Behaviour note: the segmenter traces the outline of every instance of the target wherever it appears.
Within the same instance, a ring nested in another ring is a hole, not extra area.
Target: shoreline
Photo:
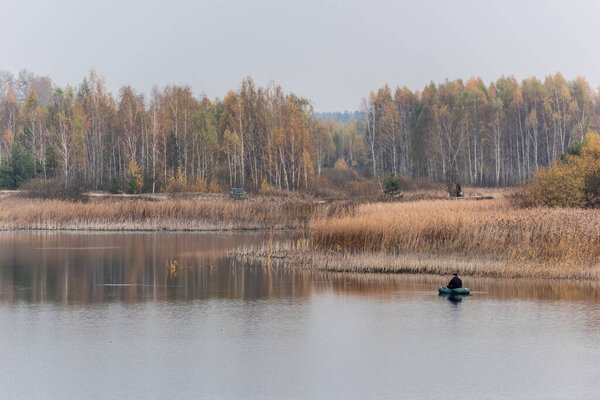
[[[351,203],[343,202],[324,203],[299,197],[285,198],[261,196],[240,201],[222,198],[202,199],[173,199],[161,202],[144,200],[95,200],[87,202],[14,198],[0,199],[0,232],[147,233],[243,233],[280,234],[274,243],[269,238],[255,248],[241,249],[230,255],[306,269],[343,272],[374,273],[409,273],[443,275],[458,271],[461,275],[498,277],[600,280],[600,210],[590,210],[539,208],[517,208],[503,196],[489,201],[464,202],[441,200],[422,200],[402,202]]]
[[[438,276],[451,274],[456,271],[461,276],[493,278],[565,280],[600,281],[600,265],[566,265],[558,263],[520,263],[512,260],[481,257],[466,257],[456,254],[450,255],[418,253],[409,253],[393,255],[382,252],[354,254],[307,250],[276,249],[269,254],[268,248],[256,248],[254,249],[239,249],[228,254],[232,257],[278,267],[331,272],[367,274],[424,274]]]
[[[288,227],[266,228],[261,227],[255,228],[225,228],[205,229],[201,228],[195,229],[173,229],[169,228],[161,229],[155,229],[151,228],[147,229],[142,228],[136,229],[92,228],[42,228],[25,227],[21,228],[0,228],[0,233],[21,232],[62,232],[85,233],[268,233],[272,231],[276,233],[289,232],[297,232],[297,227]]]
[[[77,202],[62,200],[25,199],[12,197],[0,199],[0,231],[38,230],[51,231],[141,231],[145,232],[156,231],[196,232],[289,230],[306,228],[310,220],[321,215],[335,214],[336,210],[347,206],[338,204],[320,204],[314,201],[301,199],[251,198],[241,201],[222,198],[199,199],[181,198],[164,201],[154,201],[145,199],[125,200],[94,200],[86,202]]]

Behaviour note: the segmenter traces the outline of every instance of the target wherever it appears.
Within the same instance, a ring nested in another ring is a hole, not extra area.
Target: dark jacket
[[[462,288],[462,280],[455,276],[450,281],[447,286],[448,289],[451,289]]]

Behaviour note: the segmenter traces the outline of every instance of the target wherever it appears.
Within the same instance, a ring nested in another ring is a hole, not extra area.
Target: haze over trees
[[[514,77],[503,77],[487,85],[479,78],[432,83],[420,91],[385,86],[365,96],[359,113],[340,113],[338,120],[316,118],[329,115],[315,113],[309,100],[287,93],[275,84],[259,88],[249,76],[220,100],[194,96],[189,87],[176,85],[153,89],[148,98],[130,86],[123,86],[116,96],[107,91],[104,79],[93,71],[77,86],[56,87],[49,78],[22,71],[17,77],[5,72],[0,73],[0,187],[15,189],[31,178],[51,179],[65,186],[76,185],[87,189],[138,192],[152,192],[173,189],[203,191],[221,191],[228,187],[245,187],[248,191],[267,186],[288,190],[310,189],[326,169],[350,171],[357,180],[402,175],[442,182],[457,182],[481,186],[507,186],[529,181],[537,169],[550,164],[590,130],[598,131],[600,122],[600,95],[583,77],[568,81],[559,74],[544,79],[528,78],[519,83]]]

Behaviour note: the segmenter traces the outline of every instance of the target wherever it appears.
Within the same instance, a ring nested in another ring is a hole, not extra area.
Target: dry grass
[[[525,209],[514,208],[506,199],[487,201],[421,201],[409,203],[381,204],[366,204],[358,206],[352,213],[341,217],[325,218],[317,217],[310,223],[312,243],[318,249],[355,252],[380,252],[398,254],[426,252],[441,255],[457,255],[463,257],[482,256],[515,262],[552,262],[566,264],[597,263],[600,259],[600,210],[549,209],[545,208]]]
[[[0,229],[83,230],[169,230],[191,231],[251,229],[279,229],[294,228],[306,223],[311,218],[315,218],[321,213],[328,214],[334,212],[338,205],[319,205],[314,202],[300,199],[283,201],[267,198],[255,198],[242,201],[230,200],[226,198],[192,199],[173,199],[162,201],[138,200],[92,200],[88,202],[75,202],[59,200],[48,200],[13,198],[0,199]]]
[[[457,270],[464,274],[490,276],[600,279],[600,210],[590,210],[535,208],[525,209],[516,207],[499,192],[478,191],[467,195],[494,195],[497,199],[488,201],[421,200],[412,202],[356,204],[348,202],[325,203],[298,197],[252,197],[241,202],[225,198],[182,198],[159,201],[144,199],[93,199],[87,202],[29,199],[10,197],[0,198],[0,229],[81,230],[156,230],[189,231],[261,229],[294,229],[310,227],[304,240],[272,249],[272,259],[284,260],[291,265],[334,271],[428,273],[445,274]],[[242,255],[250,257],[266,257],[268,250],[264,248],[241,250]]]
[[[395,254],[386,252],[368,252],[356,253],[325,251],[294,245],[275,245],[271,250],[265,245],[252,248],[241,248],[230,254],[253,262],[269,263],[275,267],[287,267],[335,272],[354,273],[388,273],[449,275],[454,272],[464,275],[486,277],[563,279],[600,279],[600,265],[587,263],[567,265],[555,262],[537,263],[529,261],[517,263],[509,260],[497,259],[474,255],[468,257],[430,253]]]
[[[361,204],[345,214],[329,217],[317,216],[311,221],[308,239],[272,249],[270,259],[284,261],[286,265],[340,272],[389,272],[447,274],[457,271],[464,275],[574,279],[600,279],[600,210],[586,210],[537,208],[521,209],[501,196],[495,200],[471,201],[424,200],[412,202]],[[240,250],[239,254],[246,257],[267,258],[270,249],[264,248]]]
[[[439,185],[439,187],[435,188],[421,189],[404,191],[402,192],[403,196],[400,202],[411,202],[423,200],[449,200],[449,195],[446,189],[443,185]],[[478,188],[464,187],[463,192],[465,196],[482,196],[503,197],[508,192],[515,189]]]

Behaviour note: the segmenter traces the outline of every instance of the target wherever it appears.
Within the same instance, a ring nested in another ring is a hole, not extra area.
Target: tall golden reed
[[[311,221],[311,236],[313,245],[317,248],[350,252],[383,252],[397,254],[424,252],[428,253],[461,255],[470,257],[479,255],[517,261],[558,261],[565,263],[597,262],[600,258],[600,210],[553,209],[547,208],[517,209],[502,198],[489,201],[454,201],[440,200],[403,203],[381,203],[360,205],[349,214],[339,217],[317,217]]]
[[[135,200],[92,200],[88,202],[76,202],[57,200],[49,200],[9,198],[0,200],[0,229],[54,229],[77,230],[201,230],[293,228],[315,216],[319,212],[327,212],[328,207],[318,207],[313,201],[293,200],[281,201],[277,199],[259,198],[239,201],[222,198],[198,199],[171,199],[163,201]]]

